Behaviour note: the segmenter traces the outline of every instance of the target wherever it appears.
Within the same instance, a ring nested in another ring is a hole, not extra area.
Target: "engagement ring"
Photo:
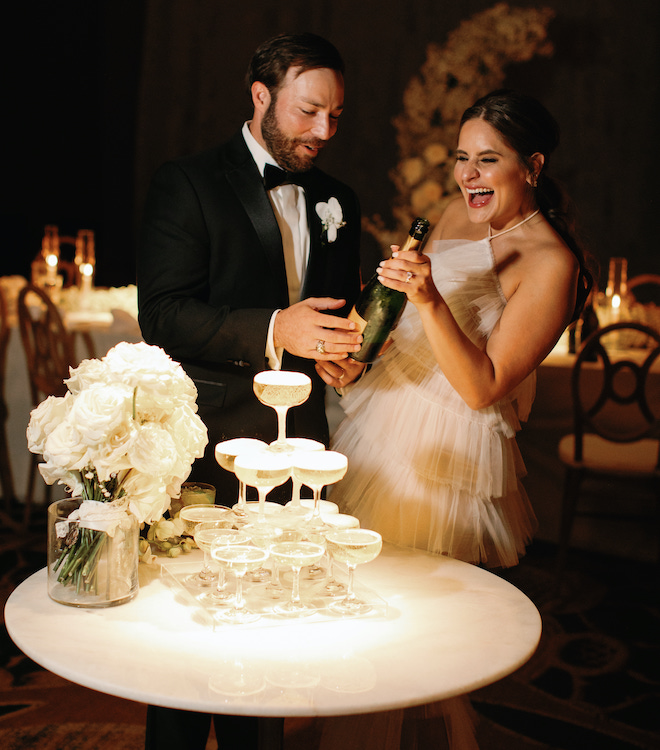
[[[317,353],[321,354],[325,354],[325,341],[323,340],[318,340],[316,344],[316,349]]]
[[[411,271],[407,272],[405,283],[409,283],[411,279],[412,279],[414,275]]]

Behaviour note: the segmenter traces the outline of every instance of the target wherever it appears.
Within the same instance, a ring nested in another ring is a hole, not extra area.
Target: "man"
[[[338,363],[360,347],[361,336],[345,316],[359,292],[359,249],[360,215],[357,197],[347,186],[313,167],[315,159],[336,131],[344,100],[343,63],[335,47],[317,35],[281,35],[264,43],[253,55],[246,77],[254,108],[253,117],[228,143],[207,152],[165,164],[156,173],[146,202],[138,263],[139,319],[145,341],[161,346],[186,369],[197,385],[199,413],[210,431],[205,458],[195,463],[191,477],[216,485],[217,502],[231,506],[238,495],[235,478],[219,467],[213,455],[216,443],[243,435],[273,441],[278,433],[275,411],[257,401],[252,385],[253,375],[269,367],[306,372],[313,380],[312,394],[306,403],[289,411],[289,434],[328,442],[323,382],[315,371],[314,360]],[[149,708],[146,748],[205,747],[208,730],[208,716]],[[249,747],[255,742],[254,725],[227,716],[215,730],[222,733],[222,748]],[[271,165],[286,170],[289,184],[271,187],[263,181]]]
[[[311,34],[271,38],[256,51],[248,69],[247,81],[254,108],[253,118],[228,143],[207,152],[165,164],[154,177],[146,203],[138,261],[139,319],[145,341],[161,346],[186,369],[197,385],[199,413],[210,431],[205,458],[194,464],[192,477],[217,486],[217,502],[231,506],[236,500],[237,487],[233,476],[218,467],[213,455],[217,441],[246,435],[270,442],[276,438],[276,412],[258,402],[251,388],[254,374],[268,368],[305,371],[313,380],[312,394],[305,404],[290,410],[290,434],[328,442],[324,405],[324,385],[314,368],[314,359],[339,361],[358,349],[361,337],[345,316],[359,291],[359,249],[360,215],[356,196],[348,187],[313,167],[314,161],[336,131],[344,100],[343,63],[336,49],[328,41]],[[285,184],[269,190],[264,183],[265,165],[278,165],[305,185]],[[324,223],[319,215],[334,197],[335,216]]]

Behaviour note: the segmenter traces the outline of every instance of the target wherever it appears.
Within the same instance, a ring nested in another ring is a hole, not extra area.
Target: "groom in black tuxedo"
[[[359,292],[360,210],[353,190],[313,166],[316,157],[336,131],[344,99],[343,62],[335,47],[317,35],[278,35],[255,51],[246,79],[254,108],[253,117],[228,143],[207,152],[164,164],[155,175],[146,202],[138,261],[139,320],[145,341],[161,346],[174,359],[180,362],[197,385],[199,413],[210,433],[205,457],[195,462],[191,479],[213,483],[217,489],[217,502],[231,506],[237,499],[235,476],[221,469],[213,457],[216,442],[240,436],[256,437],[269,442],[276,438],[276,412],[258,401],[251,388],[254,374],[269,368],[303,371],[312,377],[312,393],[306,404],[290,409],[288,434],[328,442],[324,383],[314,370],[317,359],[342,379],[347,365],[334,365],[358,349],[362,337],[345,317]],[[209,715],[150,706],[147,715],[146,750],[205,748],[210,724]],[[216,732],[223,750],[257,747],[257,722],[247,717],[216,717]],[[262,719],[259,728],[281,738],[282,721]]]
[[[314,360],[339,361],[358,349],[361,337],[346,316],[359,291],[360,210],[353,190],[313,166],[316,157],[334,134],[344,105],[343,62],[334,46],[314,34],[277,36],[255,51],[246,79],[254,108],[253,118],[225,145],[163,165],[155,174],[146,202],[138,261],[139,320],[145,341],[160,346],[181,364],[197,385],[199,413],[210,432],[205,457],[194,464],[191,478],[216,485],[218,503],[232,506],[238,492],[234,476],[219,467],[213,456],[216,442],[240,436],[256,437],[269,442],[276,438],[276,412],[258,401],[252,390],[253,375],[268,368],[303,371],[313,379],[313,393],[305,404],[290,410],[288,434],[329,442],[324,406],[325,385],[315,371]],[[273,171],[280,172],[284,184],[273,186]]]

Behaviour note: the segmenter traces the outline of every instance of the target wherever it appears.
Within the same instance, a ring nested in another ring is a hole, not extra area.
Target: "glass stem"
[[[314,504],[312,517],[316,520],[320,519],[320,504],[321,488],[317,488],[313,488],[314,498]]]
[[[234,607],[236,611],[242,611],[244,607],[245,602],[243,596],[243,575],[236,575],[236,584],[235,603]]]
[[[246,495],[246,486],[243,481],[239,480],[238,506],[238,510],[245,511],[246,509],[246,504],[247,500]]]
[[[300,578],[301,566],[295,566],[292,568],[293,572],[292,593],[291,600],[292,605],[299,605],[300,601]]]
[[[226,578],[224,568],[220,567],[217,584],[217,592],[220,594],[224,592],[224,588],[226,583]]]
[[[347,593],[344,602],[350,602],[357,598],[353,590],[354,574],[355,569],[356,565],[347,564],[348,574]]]
[[[265,523],[266,519],[265,504],[267,495],[269,490],[266,488],[258,487],[259,503],[258,523]]]
[[[301,506],[301,493],[302,483],[298,480],[292,477],[292,503],[291,507],[298,510]]]
[[[276,408],[278,423],[278,432],[277,443],[281,444],[286,443],[286,418],[289,406],[278,406],[273,408]]]
[[[210,555],[208,551],[204,550],[203,554],[204,558],[203,567],[200,573],[200,577],[207,579],[212,576],[212,570],[210,566]]]

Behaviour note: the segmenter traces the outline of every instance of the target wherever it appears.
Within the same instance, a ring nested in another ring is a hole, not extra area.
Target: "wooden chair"
[[[637,302],[644,303],[652,302],[657,304],[660,303],[660,275],[656,274],[641,274],[630,278],[627,282],[627,290]]]
[[[5,379],[7,352],[11,330],[8,323],[8,312],[7,303],[3,289],[0,286],[0,485],[2,489],[4,512],[2,518],[4,523],[10,524],[12,506],[15,500],[15,495],[12,469],[9,454],[6,426],[8,415],[8,410],[5,398]]]
[[[561,585],[575,515],[603,516],[633,520],[640,517],[596,511],[588,513],[578,511],[578,504],[584,480],[588,478],[605,479],[620,486],[621,505],[625,506],[630,482],[638,483],[652,490],[656,503],[660,503],[660,395],[654,400],[649,375],[660,355],[660,333],[639,323],[625,322],[610,325],[596,331],[586,340],[577,357],[572,373],[571,388],[573,404],[574,432],[560,439],[558,450],[560,459],[566,468],[557,563],[557,584]],[[616,345],[625,344],[627,336],[638,340],[640,333],[647,337],[649,348],[630,353],[614,349]]]
[[[20,333],[25,354],[32,402],[35,407],[48,396],[63,396],[67,390],[64,380],[69,377],[69,367],[76,364],[73,336],[67,331],[59,311],[44,291],[28,283],[21,291],[18,298],[18,314]],[[38,456],[31,454],[31,464],[25,500],[25,510],[24,523],[29,524],[34,495],[35,480],[37,475]],[[46,486],[46,499],[50,499],[50,487]]]

